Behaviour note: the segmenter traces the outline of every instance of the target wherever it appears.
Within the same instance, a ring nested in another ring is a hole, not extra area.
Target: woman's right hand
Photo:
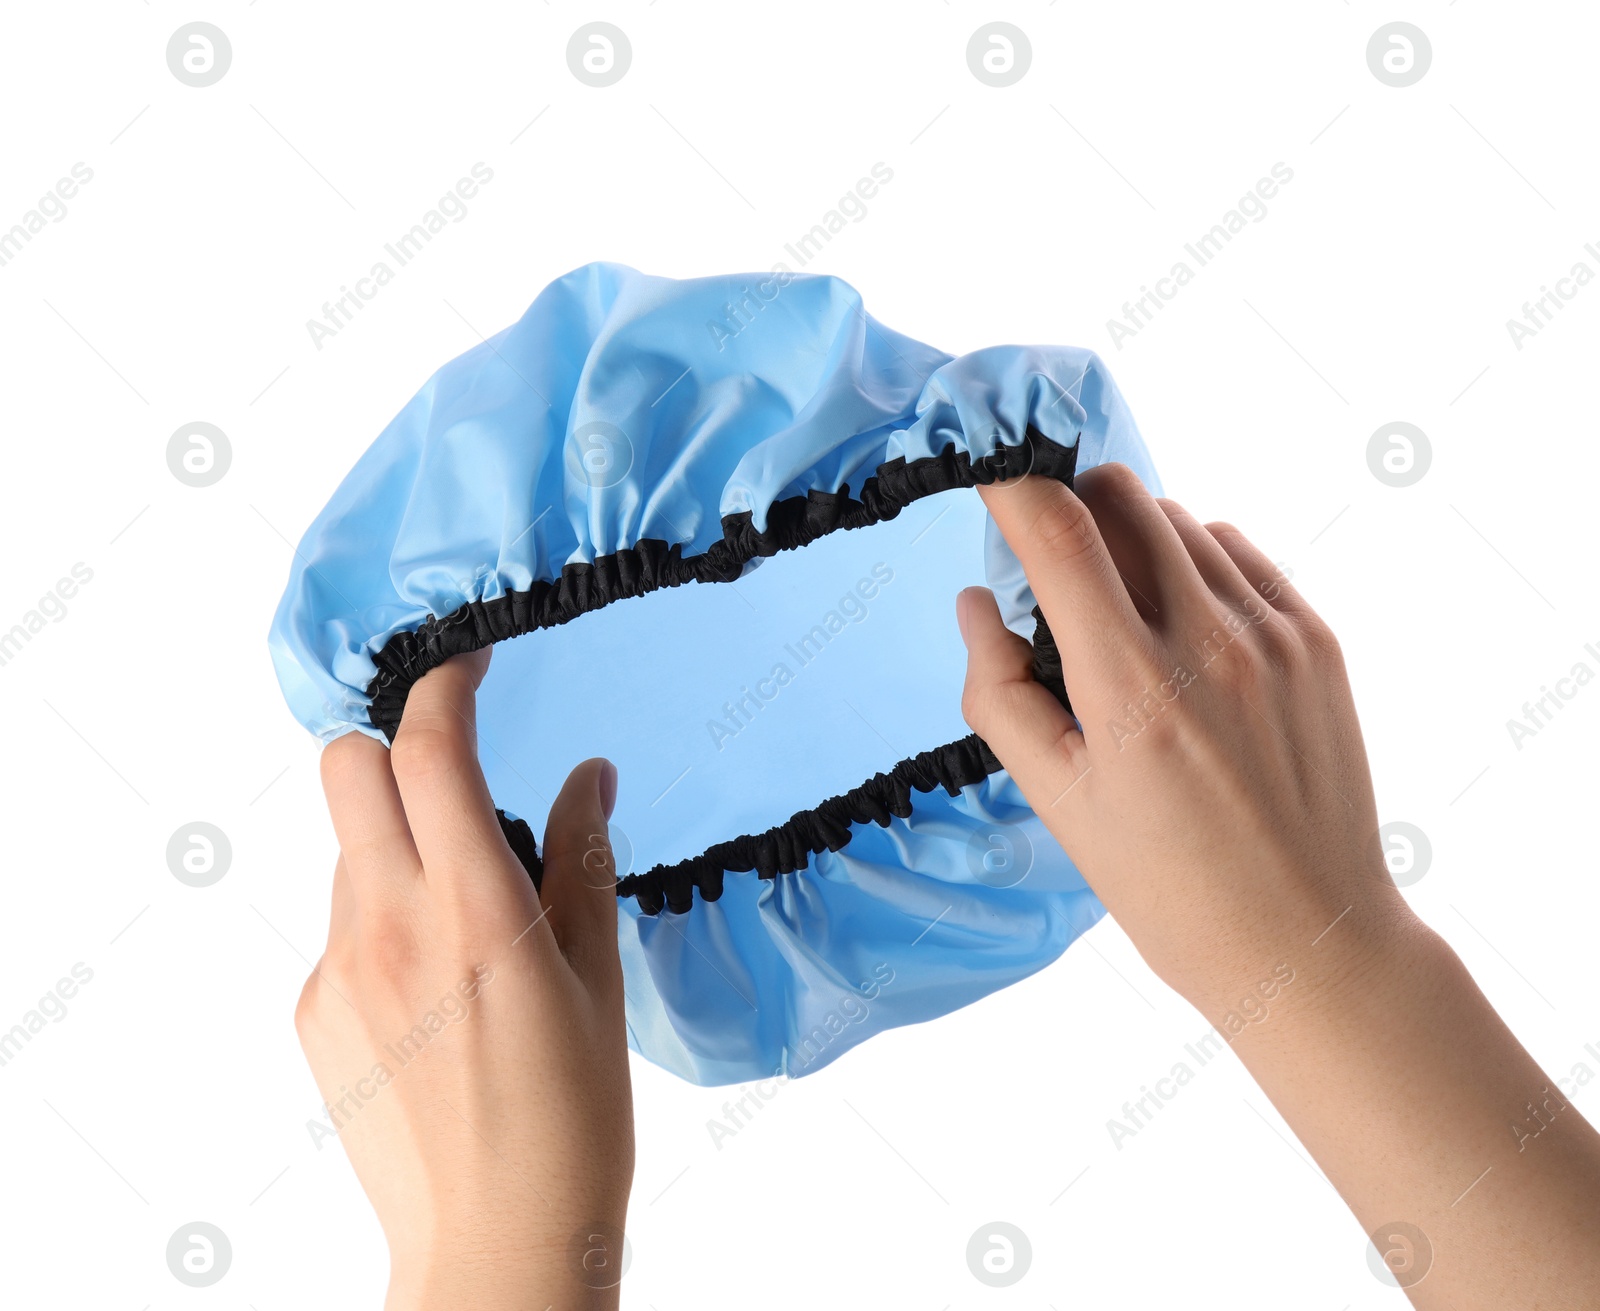
[[[1032,675],[1031,645],[1004,627],[991,594],[971,588],[957,604],[970,659],[963,709],[1149,964],[1210,1018],[1354,1211],[1392,1276],[1419,1307],[1493,1311],[1512,1306],[1571,1311],[1600,1306],[1600,1138],[1507,1029],[1450,948],[1411,913],[1388,874],[1380,847],[1370,774],[1341,654],[1329,630],[1263,553],[1228,525],[1203,526],[1173,501],[1157,501],[1120,465],[1084,473],[1077,494],[1043,477],[981,489],[991,514],[1021,561],[1059,648],[1076,720]]]
[[[978,587],[961,593],[957,611],[970,656],[963,710],[1155,971],[1214,1019],[1281,965],[1299,971],[1315,965],[1354,969],[1416,925],[1385,867],[1368,763],[1341,653],[1332,633],[1270,560],[1228,524],[1203,525],[1174,501],[1155,499],[1125,466],[1109,464],[1083,473],[1076,493],[1042,476],[980,489],[986,505],[1023,565],[1061,652],[1075,718],[1031,674],[1031,645],[1004,626],[992,595]]]

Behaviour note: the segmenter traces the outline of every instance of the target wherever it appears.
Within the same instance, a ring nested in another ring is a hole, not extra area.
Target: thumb
[[[551,808],[544,843],[544,872],[540,895],[560,950],[583,982],[593,985],[613,977],[620,983],[620,962],[618,958],[616,872],[607,823],[618,791],[616,766],[602,757],[580,763],[569,776]]]
[[[957,616],[969,657],[961,707],[966,723],[986,742],[1037,810],[1060,793],[1082,767],[1074,759],[1081,755],[1082,736],[1072,715],[1045,686],[1034,679],[1032,645],[1006,627],[992,591],[974,586],[957,595]]]

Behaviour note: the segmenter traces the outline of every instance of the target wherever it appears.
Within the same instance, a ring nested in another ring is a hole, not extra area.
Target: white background
[[[323,941],[334,845],[317,786],[315,745],[283,709],[263,640],[297,538],[345,470],[433,368],[515,318],[552,277],[599,257],[674,276],[768,267],[878,160],[895,178],[810,268],[847,277],[882,322],[953,351],[1011,341],[1075,343],[1101,350],[1133,407],[1170,492],[1204,517],[1233,519],[1287,566],[1344,640],[1385,820],[1410,820],[1432,839],[1432,867],[1408,892],[1553,1076],[1600,1064],[1594,961],[1594,741],[1600,683],[1518,751],[1505,724],[1600,641],[1593,577],[1595,285],[1518,351],[1504,325],[1600,238],[1593,160],[1595,15],[1590,7],[1334,3],[1209,6],[1058,3],[343,5],[150,2],[8,7],[0,50],[4,229],[81,160],[94,178],[0,273],[6,417],[0,630],[20,620],[76,561],[94,578],[0,673],[6,828],[0,1030],[19,1020],[76,961],[95,971],[68,1010],[0,1071],[5,1150],[0,1303],[20,1307],[341,1307],[379,1304],[386,1266],[380,1234],[341,1152],[309,1140],[319,1101],[291,1027],[293,1000]],[[1044,974],[939,1022],[879,1037],[817,1076],[791,1084],[719,1151],[705,1127],[727,1098],[634,1063],[639,1142],[626,1306],[1381,1308],[1403,1303],[1368,1270],[1361,1228],[1232,1059],[1211,1064],[1119,1151],[1105,1125],[1207,1028],[1106,923]],[[347,328],[317,351],[306,323],[479,160],[495,179]],[[1295,178],[1136,338],[1113,346],[1106,323],[1280,160]],[[163,1257],[174,1228],[199,1218],[221,1226],[234,1246],[231,1272],[208,1291],[180,1286]],[[1023,1282],[994,1292],[967,1273],[967,1238],[993,1219],[1021,1226],[1034,1250]],[[566,67],[568,36],[595,18],[627,31],[634,63],[615,87],[587,88]],[[167,871],[168,836],[198,818],[228,833],[234,862],[216,886],[193,890]],[[968,72],[967,38],[996,18],[1029,34],[1033,65],[1018,84],[994,90]],[[195,18],[225,29],[234,59],[219,83],[195,90],[167,70],[167,38]],[[1427,31],[1434,61],[1420,83],[1395,90],[1368,70],[1367,38],[1395,18]],[[234,462],[217,485],[195,490],[167,471],[168,437],[195,419],[226,431]],[[1420,483],[1395,490],[1368,471],[1367,439],[1394,419],[1426,431],[1434,460]],[[1595,1088],[1567,1088],[1592,1119]]]

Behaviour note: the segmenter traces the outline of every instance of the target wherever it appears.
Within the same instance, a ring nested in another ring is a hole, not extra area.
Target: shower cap
[[[1041,970],[1098,920],[1104,909],[995,757],[959,717],[965,657],[952,612],[957,589],[978,582],[994,589],[1007,625],[1033,643],[1035,675],[1067,703],[1059,658],[1021,569],[972,488],[1026,476],[1071,480],[1075,471],[1116,459],[1160,490],[1132,416],[1099,357],[1079,348],[1004,345],[953,355],[883,326],[839,278],[787,272],[675,280],[596,263],[553,281],[517,322],[441,367],[366,450],[302,538],[268,640],[292,713],[324,742],[352,731],[391,741],[413,683],[454,654],[496,646],[479,698],[479,756],[509,844],[537,884],[548,804],[575,760],[602,753],[618,764],[622,786],[611,824],[630,1045],[645,1058],[699,1085],[812,1074],[875,1033],[941,1016]]]

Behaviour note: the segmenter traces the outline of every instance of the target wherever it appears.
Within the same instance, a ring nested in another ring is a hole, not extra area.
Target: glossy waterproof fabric
[[[1033,598],[1015,558],[992,527],[970,482],[937,491],[950,469],[1008,471],[1074,454],[1077,470],[1121,460],[1160,490],[1133,418],[1097,355],[1068,347],[997,346],[955,357],[877,323],[851,287],[834,278],[775,273],[676,281],[594,264],[551,283],[517,323],[440,368],[362,456],[302,538],[269,638],[278,677],[294,715],[323,741],[357,730],[386,741],[395,710],[394,655],[441,629],[456,649],[499,643],[480,697],[480,755],[496,802],[542,834],[547,803],[572,763],[596,753],[616,759],[623,779],[612,830],[621,875],[696,856],[718,842],[767,830],[913,755],[957,740],[964,659],[952,614],[956,590],[975,581],[994,587],[1009,626],[1031,639]],[[644,1057],[700,1085],[813,1073],[876,1032],[945,1014],[1045,967],[1104,911],[1002,768],[958,788],[910,792],[909,814],[849,825],[837,844],[770,878],[730,870],[713,901],[697,886],[687,910],[642,910],[643,894],[618,899],[630,1043]],[[735,537],[757,554],[718,582],[682,582],[643,594],[632,561],[717,559]],[[809,527],[868,496],[882,521],[832,531],[792,550],[780,531],[801,499]],[[531,593],[552,625],[502,629]]]

